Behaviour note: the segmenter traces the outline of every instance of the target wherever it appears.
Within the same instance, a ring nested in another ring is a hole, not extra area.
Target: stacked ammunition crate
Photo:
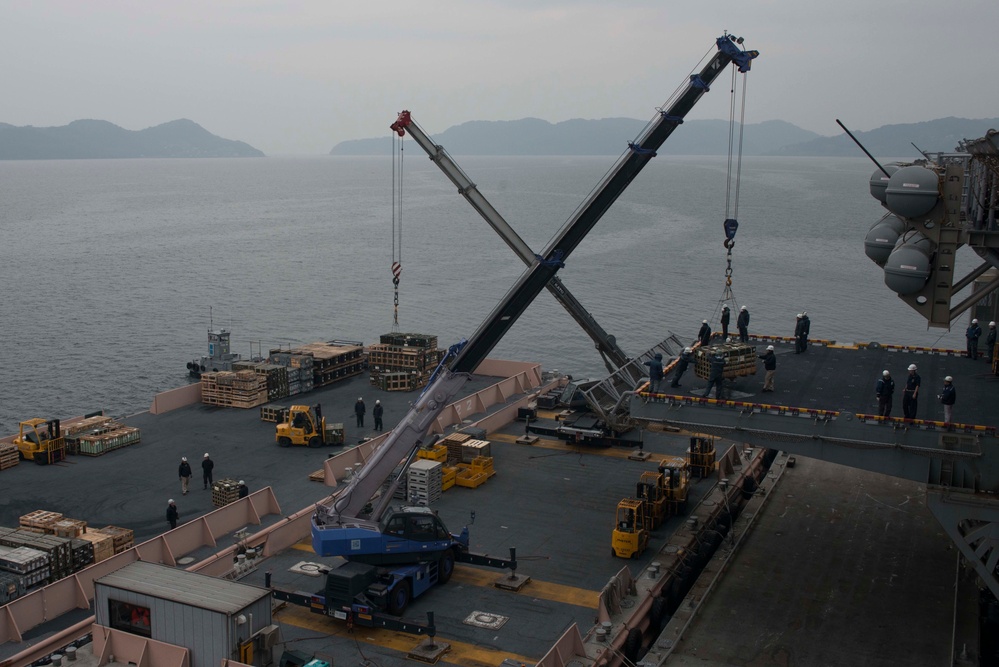
[[[138,428],[125,426],[111,417],[103,416],[93,416],[63,427],[62,431],[66,442],[67,451],[72,454],[78,454],[90,456],[98,456],[111,451],[140,442],[142,434]]]
[[[368,349],[368,365],[371,384],[385,391],[411,391],[425,386],[443,356],[443,350],[437,349],[437,337],[423,334],[390,333],[381,335],[379,344],[371,345]]]
[[[205,404],[225,407],[248,408],[256,407],[268,402],[267,377],[258,374],[250,369],[239,371],[226,371],[207,373],[202,374],[201,381],[202,402]]]
[[[447,461],[452,465],[462,461],[462,444],[467,441],[471,440],[471,436],[465,433],[455,432],[441,439],[438,443],[446,446],[447,450]]]
[[[0,606],[5,605],[24,594],[25,589],[19,576],[5,571],[0,571]]]
[[[87,523],[83,521],[64,517],[51,523],[49,532],[61,537],[73,538],[77,538],[87,532]]]
[[[758,358],[754,347],[744,343],[721,343],[700,348],[695,353],[695,372],[698,377],[707,380],[710,376],[710,367],[711,357],[720,354],[726,358],[723,377],[729,379],[756,374]]]
[[[311,391],[314,387],[313,368],[313,357],[308,355],[272,350],[268,358],[269,363],[285,366],[288,379],[288,395],[291,396]]]
[[[442,492],[443,463],[426,459],[419,459],[412,462],[408,470],[407,485],[409,501],[419,505],[427,506],[440,499]]]
[[[222,507],[231,503],[239,499],[239,485],[237,481],[230,479],[223,479],[213,483],[212,488],[212,502],[217,507]]]
[[[285,351],[279,349],[270,351],[269,360],[274,363],[300,368],[300,391],[303,393],[317,387],[329,385],[361,373],[365,362],[363,343],[331,341],[329,342],[314,342]],[[311,363],[311,387],[307,381],[307,372]],[[305,358],[311,359],[310,363]]]
[[[19,453],[17,447],[11,443],[0,443],[0,471],[14,466],[19,463]]]
[[[72,548],[70,539],[47,534],[42,534],[24,529],[15,529],[0,535],[0,546],[11,547],[15,549],[21,547],[27,547],[46,553],[49,559],[50,573],[49,582],[65,577],[72,573]]]
[[[114,554],[119,554],[133,547],[134,543],[134,531],[130,529],[110,525],[102,528],[97,532],[111,537],[112,541]]]
[[[289,407],[287,406],[272,404],[261,406],[260,410],[261,420],[266,422],[277,423],[282,423],[287,421]]]
[[[289,380],[287,367],[281,364],[262,362],[234,362],[233,371],[248,370],[266,378],[267,394],[268,400],[275,400],[287,397],[289,393]]]
[[[91,529],[78,538],[91,543],[93,551],[93,559],[95,563],[101,562],[115,555],[114,544],[113,537],[96,530]]]
[[[17,583],[16,588],[22,593],[34,587],[47,584],[51,579],[50,555],[42,551],[28,547],[0,546],[0,570],[5,574],[5,580],[14,579]]]
[[[71,545],[72,571],[77,572],[95,562],[95,556],[94,545],[89,541],[77,538],[71,538],[70,543]]]

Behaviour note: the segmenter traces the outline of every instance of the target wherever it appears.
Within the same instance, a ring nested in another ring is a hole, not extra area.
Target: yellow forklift
[[[40,465],[51,464],[65,459],[66,453],[65,438],[61,435],[60,423],[58,419],[49,420],[35,418],[20,422],[18,436],[13,443],[17,447],[20,460],[31,460]]]
[[[612,556],[635,559],[639,558],[648,545],[649,539],[648,523],[645,512],[645,504],[643,500],[630,498],[621,500],[618,505],[615,526],[612,536]]]
[[[327,425],[326,421],[321,412],[321,406],[317,403],[315,406],[301,405],[294,405],[289,408],[285,417],[286,421],[276,425],[276,441],[279,446],[284,447],[295,445],[315,447],[345,444],[344,428],[342,423]]]
[[[659,471],[663,478],[667,517],[681,515],[686,508],[690,479],[690,465],[687,457],[679,456],[669,456],[662,459],[659,465]]]

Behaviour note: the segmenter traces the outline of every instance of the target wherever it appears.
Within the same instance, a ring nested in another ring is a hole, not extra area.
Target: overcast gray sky
[[[348,2],[340,0],[0,0],[0,121],[16,125],[54,126],[82,118],[104,119],[133,131],[184,117],[225,138],[243,140],[269,154],[326,153],[341,140],[385,136],[398,111],[406,107],[429,133],[437,133],[467,120],[507,120],[535,117],[555,122],[572,118],[651,117],[725,31],[745,37],[745,47],[762,52],[748,78],[747,122],[781,119],[827,136],[838,133],[835,117],[857,130],[950,116],[986,118],[999,116],[994,35],[999,22],[999,3],[994,0],[867,0],[617,1],[496,0],[486,1],[429,0]],[[722,77],[687,118],[728,118],[727,77]]]

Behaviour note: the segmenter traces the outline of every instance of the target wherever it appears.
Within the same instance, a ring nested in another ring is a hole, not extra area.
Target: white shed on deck
[[[224,659],[240,659],[240,648],[257,632],[271,625],[271,592],[266,589],[156,564],[139,561],[129,564],[95,581],[95,613],[98,624],[190,649],[191,667],[216,667]]]

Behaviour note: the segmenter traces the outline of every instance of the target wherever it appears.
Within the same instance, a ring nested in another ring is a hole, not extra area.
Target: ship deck
[[[675,518],[654,533],[650,546],[639,560],[625,561],[611,556],[610,541],[617,501],[632,496],[640,473],[655,468],[656,456],[684,453],[688,435],[645,431],[643,447],[650,461],[629,460],[629,448],[579,448],[545,438],[532,445],[515,444],[525,425],[515,421],[489,436],[497,474],[477,489],[451,488],[435,506],[447,525],[456,532],[475,510],[471,549],[503,558],[516,546],[520,573],[532,579],[519,593],[491,586],[503,572],[459,564],[452,580],[412,602],[405,616],[421,622],[433,610],[439,639],[452,645],[442,664],[499,666],[505,659],[532,665],[574,623],[585,633],[596,621],[597,597],[610,578],[626,566],[637,577],[682,522]],[[253,491],[269,486],[283,507],[279,515],[266,515],[252,533],[328,496],[331,488],[308,479],[336,449],[278,448],[274,442],[274,424],[260,421],[259,410],[222,409],[197,404],[159,415],[143,413],[125,419],[142,430],[142,443],[95,458],[75,457],[54,466],[21,465],[0,474],[6,489],[0,508],[0,525],[15,526],[20,515],[39,509],[55,511],[98,527],[111,524],[134,529],[137,543],[154,538],[168,529],[164,516],[167,499],[176,499],[183,524],[214,510],[209,491],[202,490],[198,463],[207,451],[216,463],[215,478],[244,479]],[[732,400],[769,402],[814,409],[874,413],[873,385],[883,367],[892,371],[897,383],[894,414],[900,414],[901,385],[909,362],[918,364],[926,392],[917,416],[931,418],[940,407],[934,400],[938,375],[953,374],[959,393],[955,412],[960,420],[986,424],[994,418],[987,399],[996,380],[985,364],[954,355],[866,346],[860,349],[813,345],[805,355],[792,356],[790,347],[778,341],[777,392],[759,395],[763,372],[728,384]],[[286,647],[331,656],[336,664],[411,664],[405,655],[420,639],[409,635],[343,625],[303,608],[287,607],[275,612]],[[949,645],[951,628],[936,626],[941,609],[953,609],[954,593],[928,586],[921,596],[901,595],[892,581],[920,581],[926,574],[914,558],[892,561],[894,579],[849,598],[830,595],[820,615],[838,619],[833,644],[867,632],[870,623],[860,611],[879,601],[936,642]],[[373,433],[354,426],[353,402],[363,395],[370,411],[376,397],[385,405],[385,425],[391,428],[417,394],[376,391],[360,376],[299,398],[296,402],[321,403],[327,420],[345,423],[348,449]],[[306,540],[268,559],[240,581],[263,586],[265,570],[272,573],[274,586],[311,592],[321,588],[321,579],[288,571],[299,562],[320,562]],[[797,580],[815,581],[828,592],[841,586],[842,561],[799,558],[784,562]],[[82,609],[27,631],[25,641],[0,644],[1,661],[87,617]],[[822,519],[807,513],[797,520],[795,531],[808,531],[820,542],[808,548],[828,553],[851,548],[836,531],[809,531],[809,524]],[[176,471],[182,454],[188,457],[195,471],[189,495],[181,496]],[[766,554],[736,564],[747,578],[770,576],[757,571]],[[711,478],[691,484],[691,507],[715,486]],[[875,482],[847,469],[841,483],[857,490]],[[706,384],[690,370],[681,389],[696,397]],[[899,639],[893,655],[914,664],[923,658]],[[855,520],[868,531],[884,522],[863,510]],[[717,631],[737,637],[748,631],[737,618]],[[476,375],[467,391],[488,387],[497,379]],[[861,538],[866,553],[897,548]],[[214,548],[186,554],[195,561],[211,556]],[[774,503],[763,511],[770,517],[784,505]],[[821,484],[815,504],[829,501]],[[764,608],[753,608],[757,618],[772,618]],[[929,542],[911,542],[913,549],[934,548]],[[473,624],[484,619],[492,621],[492,628]],[[810,469],[804,466],[794,474],[803,478]],[[732,443],[718,442],[719,453]],[[776,604],[795,603],[782,596]]]

